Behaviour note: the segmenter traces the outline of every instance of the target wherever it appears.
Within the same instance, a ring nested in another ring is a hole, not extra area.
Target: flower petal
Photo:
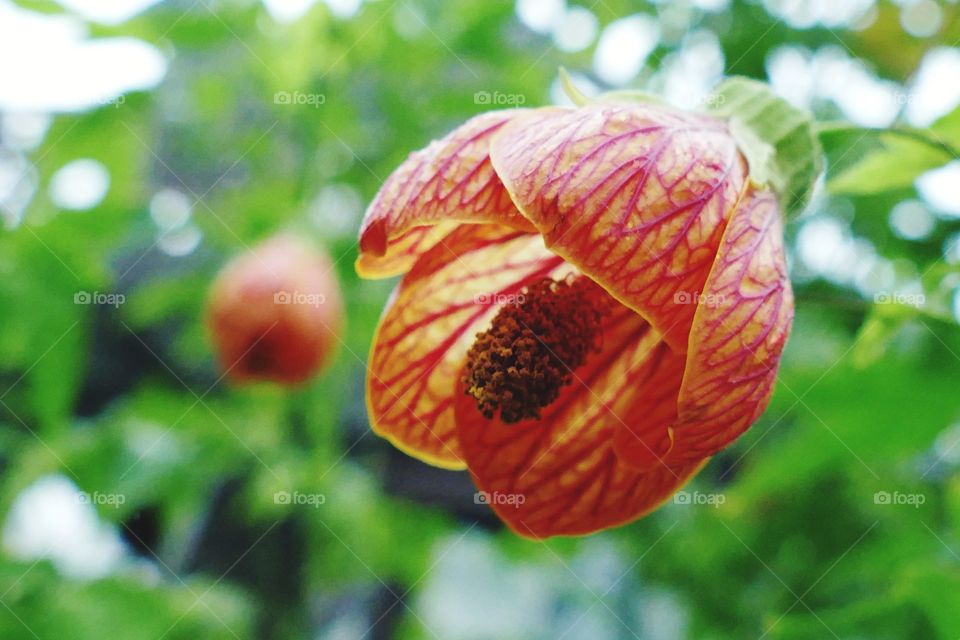
[[[397,287],[378,326],[370,356],[367,383],[368,412],[373,429],[403,451],[433,465],[450,468],[464,468],[454,424],[453,411],[455,383],[463,368],[466,353],[478,332],[483,330],[500,307],[532,280],[569,272],[572,268],[543,247],[541,237],[498,225],[462,225],[436,246],[425,253]]]
[[[407,272],[416,261],[418,257],[448,235],[462,223],[453,221],[448,221],[429,226],[414,227],[390,239],[388,248],[384,249],[384,255],[378,255],[374,252],[361,250],[355,264],[358,275],[365,278],[380,278],[398,275]],[[386,233],[386,223],[375,223],[367,231],[368,245],[376,242],[369,240],[370,234]],[[385,248],[387,242],[383,240]]]
[[[592,105],[573,110],[536,111],[517,115],[492,138],[490,160],[519,208],[544,236],[546,245],[606,288],[615,297],[645,317],[676,351],[685,352],[695,306],[674,304],[676,292],[698,293],[705,283],[729,213],[743,191],[747,167],[723,122],[703,116],[673,112],[649,105]]]
[[[518,212],[489,162],[489,139],[520,110],[506,110],[486,113],[473,118],[443,138],[414,153],[390,175],[367,210],[360,232],[360,256],[355,267],[363,277],[384,277],[406,272],[421,254],[450,232],[458,222],[476,223],[493,222],[526,231],[536,230]]]
[[[734,214],[725,233],[722,245],[700,301],[691,335],[686,371],[678,402],[678,421],[674,428],[675,443],[670,459],[678,461],[696,459],[712,455],[730,443],[751,425],[765,409],[771,395],[781,354],[788,336],[794,314],[793,297],[784,255],[782,219],[775,196],[769,192],[749,192]]]
[[[673,352],[647,322],[634,312],[614,302],[617,311],[606,321],[603,350],[575,371],[575,380],[543,413],[541,419],[510,424],[483,418],[459,382],[455,411],[463,454],[479,490],[485,493],[489,504],[516,534],[532,538],[583,534],[632,521],[655,508],[688,480],[704,463],[703,459],[671,467],[660,463],[644,473],[623,463],[614,451],[613,440],[617,430],[629,425],[634,432],[661,432],[675,418],[677,394],[683,372],[683,356]]]

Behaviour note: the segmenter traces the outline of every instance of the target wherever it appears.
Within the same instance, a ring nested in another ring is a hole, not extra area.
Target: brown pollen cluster
[[[467,394],[476,399],[478,409],[486,418],[492,419],[499,410],[503,423],[515,423],[525,419],[540,419],[541,410],[557,399],[561,389],[573,380],[573,371],[584,363],[589,353],[600,351],[600,320],[609,312],[591,292],[596,286],[585,277],[561,281],[545,279],[526,287],[519,303],[505,306],[495,316],[489,329],[478,334],[467,355],[464,379]]]

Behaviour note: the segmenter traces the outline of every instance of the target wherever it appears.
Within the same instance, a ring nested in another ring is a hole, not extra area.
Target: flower
[[[207,322],[223,373],[235,382],[270,381],[286,385],[294,385],[308,380],[331,362],[337,346],[343,321],[341,294],[331,263],[326,254],[308,245],[293,235],[280,234],[236,258],[223,269],[211,287],[207,313]]]
[[[528,538],[584,534],[632,521],[658,507],[757,419],[767,404],[793,316],[793,299],[784,257],[781,207],[776,193],[752,179],[748,160],[727,120],[648,104],[593,103],[575,107],[496,111],[480,115],[410,157],[388,178],[367,212],[361,230],[357,271],[366,278],[404,274],[384,311],[371,350],[366,392],[372,428],[405,452],[441,468],[468,469],[485,500],[513,531]]]

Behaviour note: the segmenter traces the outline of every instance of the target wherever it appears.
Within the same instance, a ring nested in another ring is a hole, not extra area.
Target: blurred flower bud
[[[342,299],[334,268],[327,255],[292,235],[281,233],[229,263],[216,278],[210,292],[207,321],[218,355],[220,366],[233,382],[268,380],[283,384],[296,384],[309,379],[332,361],[343,322]]]

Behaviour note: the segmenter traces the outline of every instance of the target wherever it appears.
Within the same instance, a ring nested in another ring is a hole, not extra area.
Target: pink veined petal
[[[374,431],[407,453],[433,465],[450,468],[464,468],[453,416],[456,383],[461,374],[468,348],[503,304],[508,303],[529,283],[544,277],[561,277],[573,269],[544,248],[540,236],[492,225],[462,225],[422,256],[397,287],[381,319],[372,345],[367,378],[367,401],[369,417]]]
[[[414,264],[418,256],[433,246],[461,223],[494,223],[525,231],[535,230],[516,209],[489,162],[489,140],[502,126],[523,110],[508,110],[484,113],[471,119],[443,138],[414,153],[391,174],[367,210],[360,232],[360,253],[356,268],[363,277],[384,277],[404,273]]]
[[[766,407],[772,392],[780,359],[793,319],[793,296],[784,256],[782,218],[775,195],[765,191],[749,191],[734,214],[725,233],[721,248],[697,307],[697,314],[691,334],[685,374],[678,401],[678,420],[674,427],[674,446],[669,459],[676,461],[697,459],[714,454],[734,440],[757,419]]]
[[[421,255],[445,238],[463,223],[452,221],[440,222],[433,225],[413,227],[394,236],[387,242],[387,222],[380,221],[373,223],[367,232],[367,246],[380,244],[384,247],[382,255],[372,251],[361,250],[355,265],[358,275],[365,278],[377,278],[393,276],[407,272]],[[372,235],[383,233],[383,239],[371,240]]]
[[[676,351],[684,353],[696,307],[683,301],[703,290],[730,212],[744,189],[747,167],[724,123],[708,117],[675,112],[648,105],[595,105],[570,110],[537,111],[516,115],[491,139],[491,162],[520,210],[544,236],[546,245],[607,289],[613,296],[645,317]]]
[[[485,494],[492,509],[519,535],[533,538],[585,534],[633,521],[657,507],[701,468],[705,460],[687,461],[672,467],[663,462],[641,471],[623,461],[615,451],[614,436],[618,430],[627,427],[636,434],[661,430],[676,417],[676,397],[683,371],[683,355],[674,353],[639,315],[614,301],[615,311],[605,322],[603,348],[576,371],[575,379],[554,403],[545,408],[540,419],[508,424],[482,417],[472,399],[460,392],[456,394],[455,412],[463,455],[477,486]]]

